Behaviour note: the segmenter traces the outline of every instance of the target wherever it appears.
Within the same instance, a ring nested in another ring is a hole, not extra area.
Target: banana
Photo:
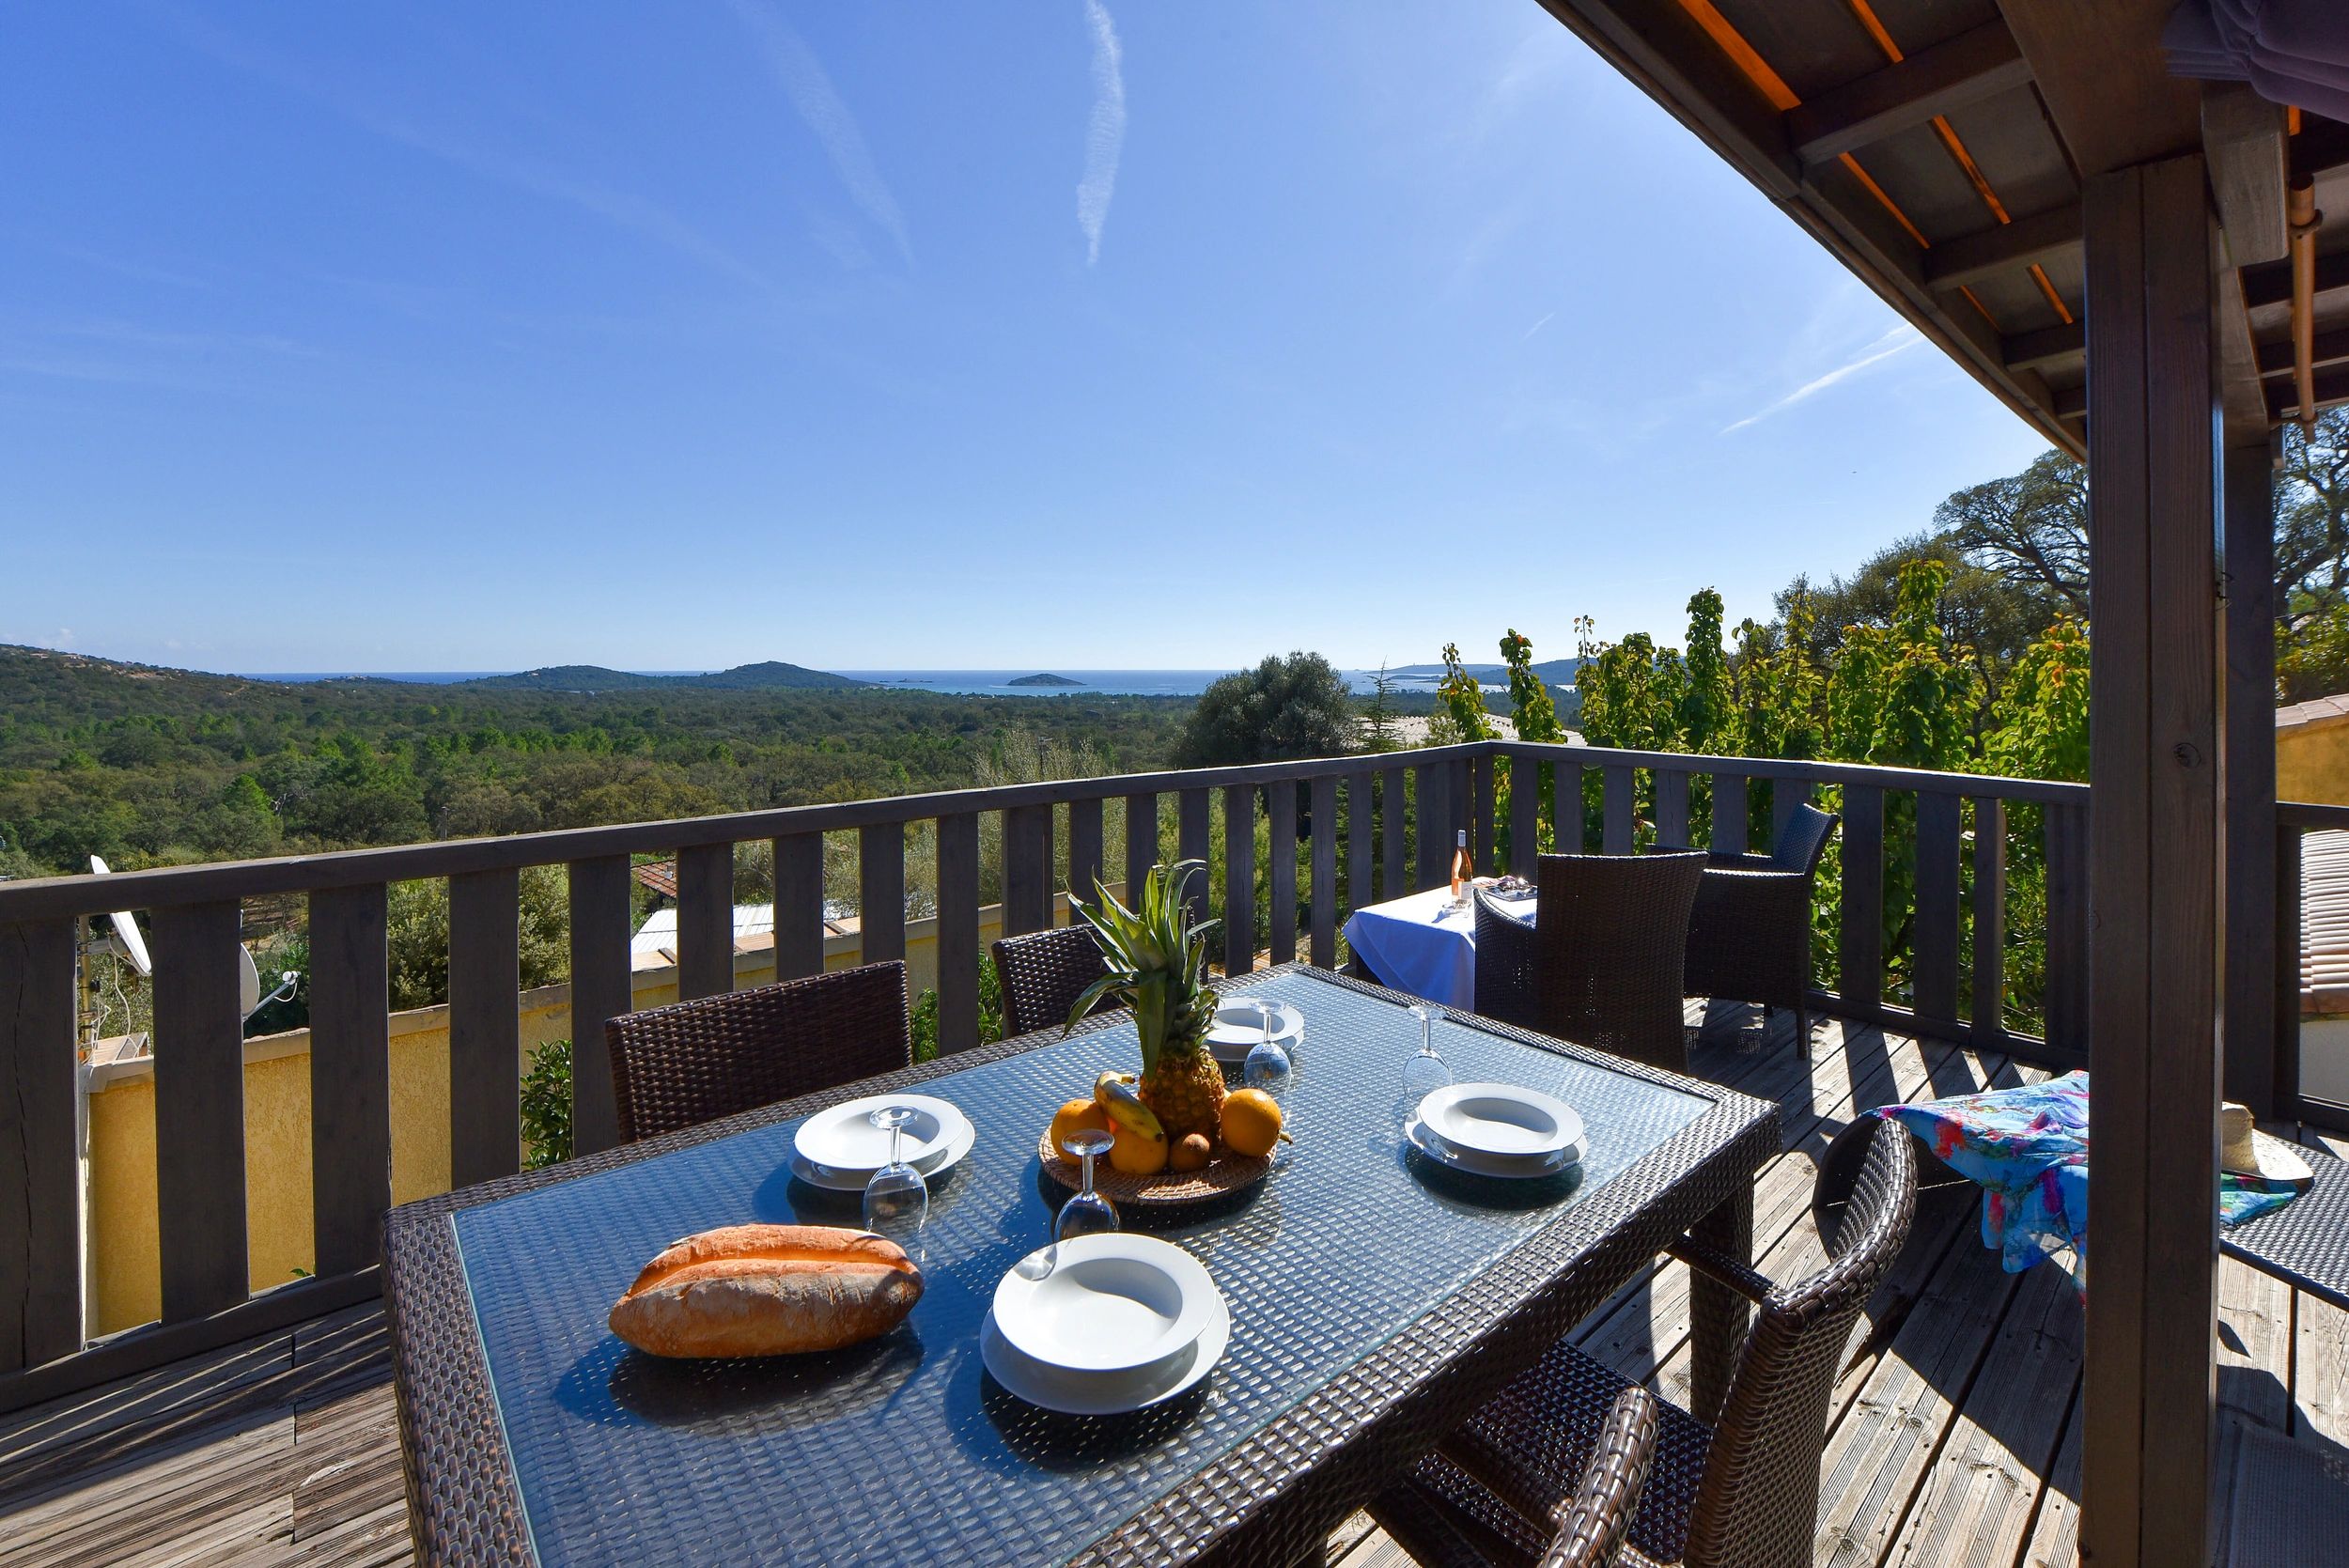
[[[1120,1126],[1153,1141],[1163,1141],[1166,1136],[1163,1126],[1155,1113],[1139,1099],[1136,1075],[1105,1072],[1096,1080],[1095,1099]]]

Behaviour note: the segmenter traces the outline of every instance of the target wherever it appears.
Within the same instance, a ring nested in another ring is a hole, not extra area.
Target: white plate
[[[889,1132],[871,1124],[870,1113],[887,1107],[902,1107],[916,1112],[903,1128],[903,1153],[908,1162],[917,1164],[950,1141],[957,1124],[968,1120],[950,1103],[932,1096],[903,1093],[863,1096],[830,1108],[804,1120],[794,1134],[794,1149],[809,1163],[840,1172],[862,1171],[868,1174],[889,1161],[893,1138]]]
[[[1046,1409],[1070,1415],[1103,1416],[1126,1413],[1174,1400],[1200,1383],[1221,1358],[1230,1342],[1232,1317],[1220,1293],[1213,1300],[1207,1323],[1187,1352],[1140,1373],[1078,1373],[1044,1366],[1022,1354],[1003,1337],[991,1311],[982,1323],[980,1352],[983,1365],[1003,1388],[1019,1399]]]
[[[1142,1372],[1186,1352],[1204,1330],[1219,1291],[1205,1267],[1178,1246],[1146,1234],[1112,1233],[1084,1235],[1045,1250],[1051,1256],[1050,1270],[1033,1279],[1019,1266],[1005,1273],[993,1296],[992,1316],[1003,1339],[1029,1359],[1055,1371],[1086,1373]]]
[[[1454,1147],[1414,1116],[1405,1126],[1405,1136],[1419,1150],[1439,1164],[1476,1175],[1506,1179],[1541,1179],[1559,1175],[1579,1165],[1585,1149],[1579,1141],[1547,1158],[1532,1161],[1520,1157],[1494,1157]]]
[[[812,1162],[795,1150],[788,1158],[789,1168],[794,1175],[809,1185],[832,1191],[862,1193],[877,1169],[845,1169],[824,1166]],[[976,1133],[974,1126],[957,1112],[957,1125],[945,1146],[911,1162],[926,1180],[933,1179],[960,1162],[974,1147]]]
[[[1206,1038],[1211,1052],[1218,1062],[1243,1063],[1246,1055],[1263,1037],[1255,1010],[1255,998],[1226,999],[1220,1002]],[[1275,1002],[1275,1042],[1293,1042],[1302,1033],[1303,1025],[1301,1012],[1292,1004]]]
[[[1491,1081],[1450,1084],[1428,1094],[1417,1109],[1418,1119],[1453,1147],[1482,1156],[1518,1160],[1543,1160],[1581,1141],[1583,1128],[1579,1114],[1556,1097],[1520,1086]]]

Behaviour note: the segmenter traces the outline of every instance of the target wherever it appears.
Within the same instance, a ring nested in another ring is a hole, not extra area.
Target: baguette
[[[652,1260],[611,1310],[608,1327],[624,1342],[651,1355],[674,1358],[756,1357],[834,1349],[888,1332],[901,1322],[924,1292],[923,1275],[898,1246],[873,1234],[833,1227],[751,1224],[715,1229],[674,1243]]]

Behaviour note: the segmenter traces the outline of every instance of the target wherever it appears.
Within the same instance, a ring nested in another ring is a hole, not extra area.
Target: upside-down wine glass
[[[1081,1161],[1081,1189],[1064,1203],[1057,1218],[1054,1235],[1057,1242],[1070,1241],[1081,1235],[1115,1232],[1121,1225],[1113,1204],[1095,1188],[1095,1159],[1112,1147],[1114,1135],[1103,1130],[1088,1128],[1077,1131],[1062,1141],[1062,1148]]]
[[[1245,1057],[1242,1069],[1243,1087],[1266,1092],[1280,1108],[1283,1131],[1291,1128],[1294,1110],[1288,1096],[1295,1079],[1295,1063],[1288,1050],[1278,1042],[1279,1013],[1274,1003],[1259,1002],[1256,1007],[1261,1037]],[[1285,1140],[1276,1142],[1268,1158],[1275,1167],[1284,1164],[1291,1144]]]
[[[887,1106],[870,1112],[869,1121],[891,1134],[890,1159],[869,1179],[863,1193],[863,1213],[865,1229],[896,1243],[918,1261],[921,1234],[926,1219],[927,1188],[919,1171],[902,1158],[903,1129],[917,1112],[906,1106]]]
[[[1417,1051],[1408,1059],[1402,1073],[1408,1114],[1415,1115],[1420,1104],[1429,1094],[1454,1082],[1452,1071],[1433,1045],[1434,1007],[1416,1003],[1408,1010],[1419,1023],[1420,1042]]]

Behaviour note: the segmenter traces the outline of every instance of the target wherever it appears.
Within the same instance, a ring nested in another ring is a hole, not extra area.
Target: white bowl
[[[1533,1162],[1553,1161],[1560,1152],[1580,1141],[1583,1128],[1578,1112],[1555,1097],[1520,1086],[1490,1082],[1451,1084],[1427,1094],[1418,1109],[1418,1119],[1448,1143],[1470,1154],[1498,1158]]]
[[[811,1162],[794,1148],[786,1163],[795,1177],[814,1187],[833,1191],[862,1193],[878,1168],[842,1170]],[[927,1180],[934,1180],[965,1158],[975,1145],[976,1128],[967,1118],[958,1118],[946,1141],[930,1153],[910,1162]]]
[[[912,1094],[886,1094],[861,1097],[830,1108],[804,1120],[794,1134],[794,1148],[808,1162],[846,1174],[861,1172],[868,1176],[889,1161],[892,1141],[891,1132],[871,1124],[870,1113],[885,1107],[903,1107],[915,1112],[904,1126],[902,1155],[909,1164],[917,1164],[946,1146],[967,1120],[953,1105],[937,1097]]]
[[[1539,1179],[1559,1175],[1575,1168],[1581,1160],[1583,1150],[1579,1143],[1572,1144],[1556,1155],[1535,1159],[1481,1155],[1450,1145],[1415,1116],[1405,1126],[1407,1140],[1436,1163],[1476,1175],[1510,1179]]]
[[[1247,1052],[1263,1039],[1254,998],[1226,999],[1220,1002],[1207,1033],[1207,1043],[1215,1059],[1231,1063],[1243,1061]],[[1292,1043],[1302,1033],[1303,1020],[1300,1010],[1291,1004],[1275,1002],[1274,1040]]]
[[[1208,1322],[1190,1349],[1152,1367],[1130,1373],[1090,1373],[1066,1371],[1041,1364],[1007,1343],[991,1311],[982,1322],[979,1355],[986,1369],[1009,1393],[1041,1408],[1072,1415],[1105,1416],[1143,1409],[1178,1397],[1202,1382],[1227,1351],[1232,1327],[1229,1308],[1219,1294],[1212,1302]]]
[[[1037,1363],[1066,1372],[1129,1372],[1151,1367],[1188,1350],[1206,1327],[1220,1294],[1205,1268],[1180,1248],[1148,1235],[1112,1233],[1088,1235],[1044,1250],[1034,1258],[1050,1265],[1039,1270],[1033,1263],[1006,1273],[997,1287],[992,1307],[996,1326],[1012,1347]]]

